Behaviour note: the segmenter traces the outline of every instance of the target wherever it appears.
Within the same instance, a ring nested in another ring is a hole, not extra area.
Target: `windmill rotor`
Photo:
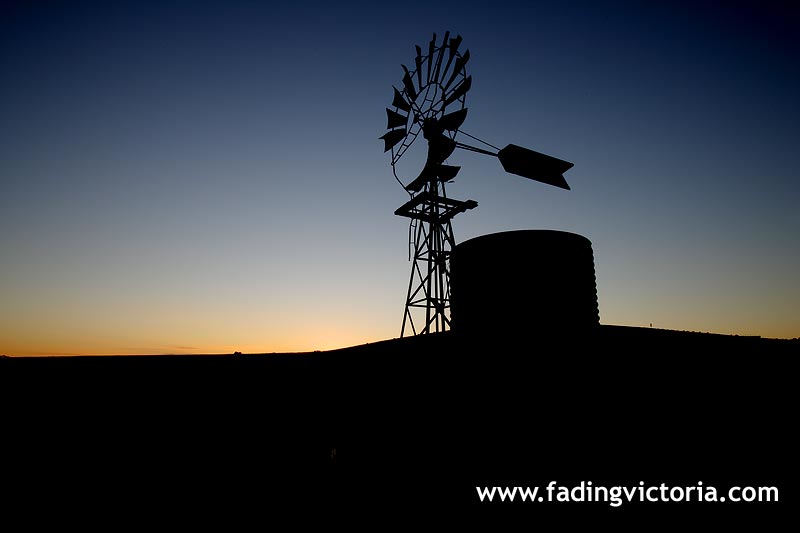
[[[401,88],[393,87],[392,108],[386,108],[387,122],[387,131],[381,138],[384,142],[384,152],[391,151],[391,163],[396,177],[410,193],[419,191],[419,182],[411,176],[399,176],[398,162],[412,146],[420,134],[428,143],[425,165],[429,174],[434,166],[443,164],[456,147],[454,141],[459,128],[466,118],[467,112],[465,105],[466,95],[471,86],[471,78],[465,70],[470,57],[468,50],[461,52],[459,48],[462,41],[460,36],[451,38],[448,31],[440,44],[434,34],[425,51],[419,46],[415,47],[416,52],[413,69],[401,64],[403,71]],[[407,189],[410,183],[415,183],[416,191]],[[452,171],[444,171],[444,175],[453,176]]]

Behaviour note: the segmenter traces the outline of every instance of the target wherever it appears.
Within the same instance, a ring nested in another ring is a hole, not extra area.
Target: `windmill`
[[[412,264],[400,337],[404,337],[408,326],[414,335],[450,330],[450,279],[449,258],[455,244],[451,220],[458,214],[478,206],[475,200],[457,200],[446,195],[446,184],[453,182],[461,167],[446,164],[456,148],[497,157],[506,172],[569,190],[563,175],[574,164],[512,144],[500,149],[461,130],[467,115],[465,100],[473,78],[466,73],[466,66],[470,58],[469,50],[460,51],[462,36],[451,37],[447,31],[439,44],[435,33],[425,51],[418,45],[412,69],[403,64],[402,90],[394,87],[392,108],[386,108],[388,132],[379,138],[385,143],[385,152],[391,151],[391,164],[394,176],[411,198],[395,211],[396,215],[410,218],[409,247]],[[411,147],[420,134],[427,143],[427,154],[421,172],[413,179],[404,181],[398,174],[398,163]],[[485,148],[470,145],[455,139],[459,134],[483,144]]]

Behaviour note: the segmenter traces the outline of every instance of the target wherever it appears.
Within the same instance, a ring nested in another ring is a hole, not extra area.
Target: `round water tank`
[[[465,334],[498,333],[523,335],[532,332],[540,333],[574,331],[585,331],[599,325],[599,319],[593,253],[591,243],[587,238],[573,233],[547,230],[519,230],[479,236],[457,245],[451,255],[451,309],[452,331]]]

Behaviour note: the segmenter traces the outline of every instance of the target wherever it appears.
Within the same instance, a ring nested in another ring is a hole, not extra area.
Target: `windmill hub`
[[[394,214],[410,219],[409,239],[410,257],[413,261],[401,334],[402,338],[408,325],[414,334],[450,330],[450,256],[455,244],[451,220],[458,214],[477,207],[475,200],[460,201],[446,196],[446,184],[454,180],[461,167],[443,164],[457,148],[497,157],[507,172],[568,189],[562,174],[572,167],[571,163],[514,145],[499,149],[466,133],[460,129],[466,118],[465,98],[472,85],[472,77],[467,75],[466,66],[470,58],[469,50],[460,51],[462,36],[450,37],[450,32],[446,32],[440,44],[435,34],[424,50],[418,45],[412,69],[403,65],[402,90],[395,87],[391,108],[386,108],[388,131],[381,138],[384,142],[385,152],[391,151],[393,173],[410,197]],[[412,146],[420,133],[427,142],[427,153],[423,167],[414,179],[398,176],[398,161]],[[487,148],[472,146],[455,140],[459,133],[483,143]]]
[[[428,118],[423,120],[422,125],[423,136],[426,140],[430,140],[435,139],[443,135],[445,130],[439,124],[438,120],[434,118]]]

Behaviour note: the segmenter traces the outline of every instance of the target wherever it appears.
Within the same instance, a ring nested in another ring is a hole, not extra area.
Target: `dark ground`
[[[179,525],[244,522],[261,527],[289,506],[306,508],[295,519],[355,519],[377,514],[389,521],[481,521],[492,530],[512,522],[530,529],[549,519],[568,529],[575,525],[629,524],[642,531],[665,523],[678,527],[717,529],[723,523],[770,531],[796,512],[796,371],[800,342],[604,326],[593,332],[492,339],[445,334],[391,341],[328,352],[272,355],[0,359],[3,415],[2,449],[4,509],[21,511],[33,525],[43,521],[111,524],[152,523]],[[685,486],[777,486],[782,500],[777,504],[624,504],[617,509],[604,504],[478,503],[475,485],[543,485],[552,479],[567,486],[590,480],[596,485],[671,484]]]

